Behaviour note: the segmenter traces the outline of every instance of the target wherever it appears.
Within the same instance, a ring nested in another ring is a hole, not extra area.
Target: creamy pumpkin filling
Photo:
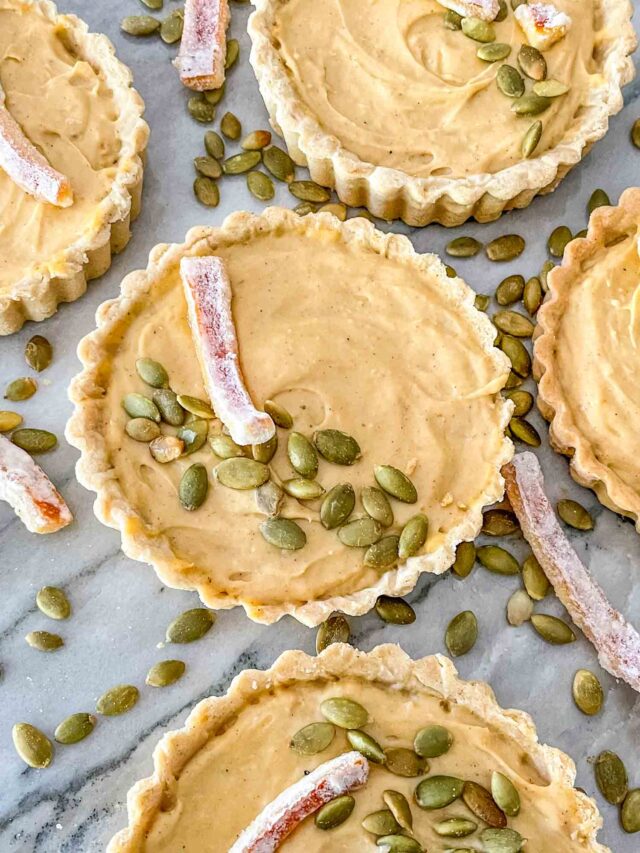
[[[429,535],[421,553],[430,555],[479,511],[483,494],[495,485],[496,469],[504,455],[503,406],[498,394],[506,379],[507,368],[481,338],[474,308],[448,296],[447,286],[426,265],[421,271],[405,257],[379,253],[328,228],[309,229],[303,219],[291,227],[269,231],[237,242],[228,237],[210,248],[203,241],[196,246],[199,254],[216,254],[225,261],[233,294],[232,308],[246,385],[257,407],[272,399],[292,413],[295,430],[308,436],[323,428],[342,430],[357,439],[363,455],[353,466],[338,466],[321,459],[317,479],[327,491],[337,483],[351,483],[358,497],[363,486],[374,485],[374,465],[393,465],[410,476],[419,498],[411,505],[392,500],[395,522],[387,531],[396,532],[412,516],[422,511],[429,520]],[[348,547],[319,523],[319,501],[305,502],[286,496],[279,515],[296,520],[308,538],[301,550],[283,552],[264,540],[258,525],[266,518],[257,508],[254,492],[226,488],[212,474],[220,461],[208,446],[163,466],[152,458],[147,444],[128,438],[122,400],[130,392],[152,395],[136,373],[136,359],[144,357],[160,361],[168,371],[171,388],[179,394],[206,397],[190,329],[177,262],[155,277],[150,291],[136,299],[108,342],[98,371],[107,394],[99,407],[98,431],[104,436],[109,464],[125,498],[138,513],[147,536],[164,538],[170,548],[154,551],[154,564],[178,572],[180,584],[198,588],[204,598],[227,595],[253,605],[310,601],[350,593],[375,585],[382,571],[363,564],[363,549]],[[205,502],[193,513],[182,508],[177,494],[183,472],[197,461],[206,465],[210,485]],[[279,446],[270,466],[277,482],[295,476],[287,456],[287,430],[278,430]],[[136,534],[141,522],[129,518],[124,533]],[[364,515],[359,496],[352,517]],[[210,431],[220,430],[220,424],[210,420]]]
[[[289,748],[289,741],[304,725],[324,719],[319,707],[324,700],[341,695],[359,702],[369,713],[371,721],[365,728],[383,747],[412,747],[417,731],[430,724],[445,726],[454,739],[449,752],[429,760],[428,774],[454,776],[489,788],[493,770],[506,775],[517,788],[521,803],[519,816],[508,818],[508,826],[527,838],[526,853],[572,852],[593,849],[580,830],[571,788],[548,781],[518,744],[467,708],[444,700],[426,689],[405,691],[354,678],[342,678],[339,682],[318,680],[265,690],[221,726],[186,764],[166,800],[164,809],[155,816],[141,849],[153,853],[183,850],[215,853],[228,849],[242,830],[282,791],[325,761],[350,748],[343,730],[337,729],[332,743],[318,755],[301,756]],[[424,850],[477,846],[479,833],[485,825],[458,799],[448,807],[424,811],[414,801],[414,791],[424,775],[406,779],[372,763],[369,779],[364,787],[353,793],[356,808],[344,824],[325,832],[316,827],[312,818],[305,820],[284,843],[281,849],[325,852],[376,850],[375,837],[360,825],[366,816],[385,807],[382,793],[390,788],[403,794],[411,805],[414,834]],[[444,838],[435,833],[434,825],[451,816],[470,818],[479,826],[475,833],[462,839]]]
[[[98,210],[99,204],[109,193],[116,171],[120,145],[117,129],[117,109],[109,89],[101,76],[75,49],[63,25],[52,23],[38,10],[16,0],[0,0],[0,82],[6,94],[6,106],[29,140],[39,149],[54,168],[70,179],[75,203],[65,209],[39,202],[22,190],[0,168],[0,295],[27,275],[50,271],[53,276],[67,273],[61,259],[67,248],[94,235],[104,224]]]
[[[516,55],[526,39],[509,6],[505,20],[493,23],[496,42],[512,47],[504,61],[484,62],[475,55],[480,45],[459,30],[447,29],[443,22],[444,8],[434,0],[338,0],[289,0],[277,4],[271,35],[299,97],[324,130],[367,164],[396,168],[417,177],[440,176],[459,177],[502,170],[522,161],[522,140],[533,119],[516,116],[511,108],[513,101],[499,90],[495,79],[502,64],[517,66]],[[568,93],[553,99],[550,107],[538,117],[544,125],[536,157],[559,144],[570,131],[582,105],[589,102],[591,88],[602,85],[602,63],[597,53],[601,15],[599,0],[557,0],[554,6],[571,17],[573,23],[567,35],[544,54],[548,67],[548,76],[570,87]],[[534,82],[527,80],[527,93]]]
[[[640,260],[637,243],[638,233],[635,228],[624,241],[596,252],[583,266],[580,281],[566,294],[566,303],[556,334],[556,376],[575,425],[591,446],[598,461],[610,468],[628,488],[640,495],[640,459],[637,452],[637,427],[640,417],[640,394],[636,373],[640,343]]]

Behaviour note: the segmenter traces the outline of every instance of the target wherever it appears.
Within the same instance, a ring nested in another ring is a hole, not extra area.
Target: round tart
[[[143,169],[141,160],[148,138],[148,125],[141,119],[144,103],[131,85],[131,72],[115,58],[113,46],[105,36],[88,33],[86,24],[72,15],[58,15],[54,4],[43,0],[0,0],[0,90],[4,92],[6,109],[28,141],[70,183],[73,200],[68,206],[57,206],[30,195],[0,168],[0,209],[4,212],[0,237],[0,335],[17,331],[26,320],[42,320],[54,313],[59,303],[76,299],[84,293],[87,280],[100,276],[109,268],[112,254],[123,249],[130,237],[129,224],[139,211]]]
[[[550,422],[550,440],[556,450],[571,457],[570,471],[577,482],[594,490],[602,504],[633,519],[640,531],[640,458],[637,425],[640,418],[640,395],[635,371],[640,337],[638,302],[640,214],[640,189],[632,188],[624,192],[617,207],[600,207],[591,215],[587,237],[567,244],[562,264],[548,275],[549,293],[537,316],[538,323],[534,351],[534,369],[539,388],[538,403],[541,412]]]
[[[148,268],[125,278],[120,299],[105,303],[98,312],[98,329],[80,344],[79,355],[86,368],[70,387],[76,411],[67,429],[69,441],[83,451],[77,470],[80,481],[97,492],[96,515],[121,531],[126,554],[153,564],[165,584],[197,590],[205,604],[218,609],[242,604],[253,619],[269,623],[289,612],[310,626],[319,623],[335,608],[355,615],[369,610],[380,593],[402,594],[413,588],[421,571],[441,573],[451,565],[458,542],[475,538],[481,525],[481,510],[504,493],[500,469],[513,452],[504,432],[512,406],[499,395],[510,370],[505,356],[493,347],[494,331],[487,317],[473,308],[474,293],[459,279],[448,279],[443,265],[434,255],[417,255],[406,237],[382,234],[361,217],[342,223],[330,214],[303,217],[274,207],[260,216],[235,213],[219,228],[193,228],[183,245],[161,245],[152,251]],[[152,390],[136,374],[136,359],[149,358],[164,364],[172,391],[207,401],[179,269],[181,260],[192,255],[220,257],[228,269],[241,365],[251,398],[260,410],[270,400],[285,408],[293,418],[293,429],[277,429],[278,448],[269,463],[271,490],[294,478],[304,490],[311,479],[326,490],[316,501],[277,494],[275,510],[306,544],[286,551],[268,541],[264,492],[229,488],[227,470],[238,465],[211,452],[230,439],[201,404],[196,427],[184,422],[186,450],[192,449],[190,430],[202,428],[201,448],[166,465],[152,459],[148,445],[128,437],[123,400],[130,393],[151,396]],[[318,453],[318,472],[296,474],[288,455],[292,442],[306,446],[326,429],[345,433],[358,443],[350,464],[334,464],[325,450]],[[414,557],[373,561],[365,545],[380,540],[398,551],[397,533],[409,519],[421,513],[428,519],[428,536]],[[187,511],[178,502],[181,477],[194,462],[204,464],[209,479],[207,497],[197,511]],[[391,466],[417,490],[410,503],[384,497],[373,476],[377,466]],[[356,501],[345,517],[338,516],[326,530],[319,511],[330,490],[339,484],[350,484]],[[372,496],[394,517],[365,520],[363,535],[338,525],[366,517],[360,495],[364,487],[379,488]]]
[[[365,207],[383,219],[401,218],[418,227],[434,221],[454,227],[472,216],[481,221],[496,219],[503,211],[527,206],[537,193],[549,192],[607,131],[609,116],[622,109],[621,87],[632,79],[634,71],[629,55],[636,45],[627,0],[558,0],[554,5],[563,22],[568,14],[571,23],[564,36],[550,46],[542,45],[546,73],[528,40],[539,40],[521,27],[511,3],[483,0],[453,2],[380,0],[373,10],[366,0],[315,2],[311,0],[254,0],[256,10],[248,24],[253,46],[251,60],[274,128],[283,136],[293,159],[309,168],[315,181],[335,188],[343,203]],[[463,20],[450,9],[475,6],[500,8],[497,21],[482,21],[477,38],[465,35],[480,23],[474,17]],[[541,89],[554,95],[545,105],[535,98],[544,74],[554,85]],[[534,123],[541,121],[541,136],[534,151],[523,150],[537,133]],[[529,49],[520,65],[521,45]],[[501,57],[492,62],[491,48]]]
[[[385,767],[370,762],[368,781],[352,794],[356,804],[352,814],[339,827],[323,832],[311,816],[298,825],[283,844],[283,850],[376,850],[376,835],[361,826],[366,817],[387,808],[382,794],[390,790],[403,795],[411,813],[417,849],[432,851],[455,847],[516,852],[518,833],[531,853],[548,851],[608,853],[595,837],[602,823],[594,801],[573,787],[576,772],[571,758],[556,749],[539,744],[531,717],[521,711],[501,709],[487,683],[462,681],[449,659],[438,655],[412,661],[398,646],[384,645],[367,654],[344,645],[334,645],[316,658],[297,651],[285,652],[268,672],[245,671],[236,678],[225,696],[206,699],[195,707],[182,730],[165,734],[154,753],[154,775],[136,784],[128,794],[129,826],[111,840],[108,853],[161,853],[179,850],[228,850],[241,832],[283,791],[328,760],[351,749],[343,729],[336,725],[314,754],[301,754],[290,743],[303,727],[326,720],[323,703],[339,696],[359,703],[369,717],[362,729],[386,749]],[[449,776],[467,783],[466,791],[446,807],[429,810],[418,805],[422,781]],[[514,785],[520,800],[519,814],[511,817],[496,809],[489,793],[493,773],[499,773]],[[420,761],[413,751],[415,736],[427,726],[442,726],[440,749],[420,748],[424,752],[443,754]],[[465,838],[439,835],[434,828],[452,817],[471,821],[477,828]],[[399,751],[415,766],[414,776],[397,775]],[[493,835],[494,846],[477,847],[483,833]],[[495,842],[498,822],[510,841]],[[478,809],[481,797],[486,808]],[[275,849],[258,846],[244,849]]]

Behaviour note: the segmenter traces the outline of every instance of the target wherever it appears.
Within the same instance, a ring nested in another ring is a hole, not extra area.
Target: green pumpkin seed
[[[140,0],[146,7],[151,9],[155,11],[161,10],[163,7],[164,0]]]
[[[538,120],[533,122],[523,136],[521,147],[522,156],[526,159],[530,158],[536,150],[541,138],[543,129],[542,121]]]
[[[486,511],[483,515],[483,521],[482,532],[486,535],[500,537],[510,535],[519,531],[520,527],[518,520],[514,513],[507,510],[494,509]]]
[[[251,452],[253,459],[264,464],[268,464],[272,459],[276,452],[278,445],[277,435],[274,431],[272,438],[265,442],[260,444],[252,445]],[[316,484],[318,488],[322,488],[317,484]],[[325,492],[323,489],[321,493]]]
[[[560,645],[571,643],[576,640],[576,636],[572,629],[563,621],[557,617],[546,614],[533,614],[531,618],[532,625],[538,634],[546,641],[551,644]]]
[[[553,79],[546,79],[546,80],[535,82],[532,88],[533,93],[536,95],[548,98],[557,98],[567,93],[570,87],[565,84]]]
[[[534,555],[530,555],[524,562],[522,571],[524,587],[531,598],[537,601],[543,600],[547,594],[550,588],[550,584],[542,568]]]
[[[482,831],[481,838],[484,853],[520,853],[524,844],[524,838],[516,831],[509,828],[487,828]]]
[[[160,435],[160,428],[158,424],[153,421],[146,418],[134,418],[127,422],[125,429],[126,433],[133,439],[140,442],[144,442],[148,443]]]
[[[388,499],[382,491],[374,487],[364,487],[361,492],[361,499],[363,507],[369,516],[373,518],[385,527],[390,526],[393,522],[393,512]]]
[[[453,743],[453,736],[450,731],[443,726],[434,724],[426,727],[418,731],[414,740],[414,750],[419,756],[427,758],[437,758],[447,753],[450,749]]]
[[[153,401],[161,415],[161,419],[165,422],[173,426],[180,426],[184,423],[185,415],[184,411],[177,401],[177,396],[172,390],[163,388],[153,391]]]
[[[612,805],[620,805],[628,794],[628,776],[624,764],[617,754],[610,751],[603,751],[597,756],[594,767],[596,782],[603,797]]]
[[[407,521],[401,532],[398,550],[398,554],[401,559],[407,559],[418,554],[426,542],[428,533],[428,521],[426,516],[422,514],[417,514]]]
[[[491,23],[472,17],[463,17],[461,24],[462,32],[468,37],[476,41],[483,43],[487,43],[494,42],[496,37],[494,28]]]
[[[184,455],[190,455],[200,449],[205,443],[208,435],[209,427],[209,420],[196,419],[189,422],[178,429],[176,437],[184,443]]]
[[[12,737],[15,749],[21,759],[30,767],[41,769],[48,767],[53,757],[53,746],[50,740],[37,728],[27,723],[22,722],[14,725],[12,731]]]
[[[160,29],[160,37],[165,44],[174,44],[180,40],[183,34],[184,20],[184,14],[182,10],[175,10],[162,21]]]
[[[224,487],[240,490],[246,490],[256,488],[266,482],[271,475],[267,465],[252,459],[244,458],[230,458],[219,463],[215,470],[216,478]]]
[[[546,79],[547,73],[547,65],[543,55],[539,50],[532,46],[525,44],[520,47],[517,59],[520,69],[526,76],[535,81],[541,81]]]
[[[367,550],[364,557],[364,564],[375,569],[387,569],[397,563],[398,559],[399,536],[393,535],[384,537],[377,542],[371,545]]]
[[[14,412],[5,410],[6,411],[0,411],[0,433],[11,431],[22,424],[23,420],[22,416]]]
[[[226,87],[224,82],[218,89],[203,91],[203,96],[207,102],[215,106],[221,101],[225,93]],[[219,156],[213,155],[217,159],[221,159],[224,153],[224,143],[223,145],[222,152]],[[205,148],[206,144],[206,134],[205,137]]]
[[[401,828],[409,832],[412,830],[413,820],[410,806],[405,796],[401,793],[391,789],[383,791],[383,800]]]
[[[525,286],[524,295],[523,299],[525,308],[531,316],[535,315],[539,308],[542,302],[543,294],[541,283],[538,277],[532,277],[527,282]]]
[[[223,159],[225,154],[225,145],[223,139],[214,131],[206,131],[204,138],[204,144],[208,155],[218,161]]]
[[[474,542],[461,542],[457,547],[455,560],[452,567],[455,574],[462,578],[466,578],[471,572],[474,566],[476,558],[476,548]]]
[[[485,251],[487,256],[491,261],[502,262],[512,260],[521,255],[525,248],[525,240],[520,236],[515,234],[511,234],[496,238],[487,244]]]
[[[313,181],[309,180],[301,180],[299,181],[293,181],[289,183],[289,190],[294,197],[302,201],[314,203],[323,203],[329,201],[331,194],[329,190]]]
[[[401,827],[396,820],[390,810],[386,809],[382,809],[366,816],[362,821],[362,827],[368,832],[376,836],[393,835],[401,832]]]
[[[183,676],[186,666],[184,662],[179,660],[165,660],[155,664],[148,672],[145,681],[147,685],[158,688],[162,688],[170,685],[176,682]]]
[[[300,550],[306,543],[306,534],[296,522],[290,519],[274,517],[265,521],[260,524],[260,531],[263,537],[267,542],[275,547],[285,550]]]
[[[367,725],[369,718],[368,713],[364,707],[358,703],[346,697],[333,697],[322,701],[320,708],[321,712],[326,719],[331,723],[340,728],[347,729],[360,729]]]
[[[502,60],[508,57],[511,52],[511,46],[503,43],[494,42],[492,43],[484,44],[479,47],[476,53],[477,57],[483,61],[491,63]]]
[[[498,13],[495,18],[495,22],[502,22],[507,18],[508,14],[508,7],[505,0],[499,0],[499,9]]]
[[[220,194],[219,187],[213,179],[202,176],[195,178],[193,186],[194,193],[199,202],[208,207],[214,207],[218,206],[220,199]]]
[[[158,362],[150,358],[139,358],[136,362],[136,370],[140,378],[148,385],[154,388],[159,389],[167,388],[169,379],[166,369]]]
[[[244,457],[246,454],[245,448],[235,443],[231,437],[224,433],[217,433],[209,437],[209,443],[213,451],[219,458],[224,459],[239,457]]]
[[[448,30],[458,31],[462,29],[462,16],[453,10],[448,10],[444,13],[443,18],[444,25]]]
[[[635,833],[640,832],[640,789],[632,789],[627,795],[623,803],[621,810],[621,821],[624,831],[628,833]]]
[[[284,492],[276,483],[270,480],[255,490],[255,500],[257,508],[259,511],[269,516],[276,516],[280,510],[284,497]]]
[[[456,777],[441,775],[433,775],[422,781],[417,787],[415,793],[416,802],[422,809],[431,810],[443,808],[449,805],[461,796],[464,786],[464,781]]]
[[[293,161],[287,153],[276,146],[271,146],[263,150],[263,163],[270,173],[279,180],[289,183],[294,180],[295,172],[295,165]]]
[[[515,438],[530,446],[539,447],[541,443],[541,439],[539,434],[535,428],[527,421],[521,418],[513,417],[509,424],[510,434]]]
[[[377,600],[375,606],[376,611],[379,617],[387,624],[404,625],[412,624],[416,619],[416,615],[413,609],[404,599],[385,595],[380,595]]]
[[[413,778],[422,775],[428,771],[429,767],[428,762],[410,749],[401,747],[385,749],[385,766],[388,771],[395,775],[407,778]]]
[[[603,206],[610,206],[611,203],[608,194],[602,189],[596,189],[591,195],[587,206],[587,210],[589,215],[596,209]]]
[[[227,41],[225,63],[225,70],[230,69],[237,61],[239,57],[240,48],[238,40],[234,39],[230,39]]]
[[[509,98],[519,98],[523,96],[525,91],[525,84],[522,77],[516,68],[508,64],[504,64],[498,70],[496,77],[496,83],[500,91]]]
[[[523,379],[516,374],[512,371],[510,372],[504,387],[505,390],[516,388],[522,385]],[[500,341],[500,343],[502,339],[502,335]]]
[[[139,696],[139,691],[135,686],[122,684],[114,687],[107,691],[97,700],[96,709],[99,714],[106,716],[116,716],[128,712],[134,707],[138,700]]]
[[[296,205],[293,209],[296,214],[301,217],[306,215],[310,213],[314,213],[318,211],[319,205],[306,202],[301,202],[300,204]]]
[[[215,614],[207,608],[194,608],[183,612],[170,623],[166,631],[166,642],[181,644],[190,643],[199,640],[210,630],[214,623],[215,619]]]
[[[496,313],[492,319],[497,328],[501,331],[516,337],[522,337],[527,338],[533,336],[534,325],[527,317],[517,312],[510,310],[504,310]]]
[[[340,613],[334,613],[319,626],[316,638],[316,652],[319,654],[329,646],[335,643],[348,643],[350,638],[350,626],[345,616]]]
[[[341,221],[346,221],[347,215],[347,206],[341,203],[329,203],[322,205],[319,209],[319,213],[329,213],[337,218]]]
[[[577,232],[574,236],[574,240],[586,238],[588,234],[588,229],[586,228]]]
[[[398,469],[389,465],[380,465],[375,467],[374,474],[377,483],[386,493],[405,503],[413,503],[417,502],[417,492],[414,485],[405,474]]]
[[[59,620],[64,620],[70,617],[71,611],[71,607],[68,598],[62,589],[49,586],[40,589],[36,596],[36,602],[37,606],[42,613],[52,619]]]
[[[483,566],[493,573],[503,575],[517,575],[520,571],[520,565],[513,555],[501,547],[494,545],[489,545],[477,548],[477,559]]]
[[[339,826],[347,820],[353,811],[355,804],[354,798],[349,795],[342,795],[324,805],[316,812],[314,821],[317,828],[323,830],[330,830]]]
[[[555,228],[548,239],[547,246],[548,250],[552,256],[561,258],[567,245],[573,238],[572,232],[568,227],[563,225]]]
[[[294,478],[282,482],[282,488],[287,494],[299,500],[313,500],[319,498],[324,494],[325,490],[317,481],[309,480],[302,478]]]
[[[341,431],[333,429],[325,429],[316,432],[313,437],[313,441],[317,450],[324,459],[333,464],[349,466],[355,463],[361,456],[361,450],[356,440],[351,436]]]
[[[519,376],[523,378],[527,378],[531,371],[531,358],[525,346],[519,339],[505,333],[501,338],[499,344],[500,349],[505,353],[511,362],[513,371]]]
[[[59,635],[45,631],[34,631],[27,634],[25,639],[29,646],[43,652],[52,652],[57,650],[64,645],[64,641]]]
[[[549,260],[544,262],[541,269],[539,278],[541,283],[542,288],[545,293],[549,290],[548,280],[548,276],[551,271],[555,268],[555,264]]]
[[[602,707],[604,700],[604,693],[600,682],[596,676],[591,672],[582,668],[576,672],[572,687],[572,693],[575,704],[585,715],[593,716],[599,713]]]
[[[355,494],[353,488],[349,483],[336,485],[328,492],[323,501],[320,510],[320,517],[322,525],[327,529],[333,529],[340,526],[347,520],[354,508],[355,504]]]
[[[252,195],[259,200],[264,201],[269,201],[275,196],[275,188],[272,180],[265,173],[258,171],[251,171],[247,176],[247,186]]]
[[[256,130],[247,135],[241,142],[241,147],[245,150],[261,150],[269,145],[271,141],[271,132],[264,130]]]
[[[476,294],[474,302],[475,308],[480,311],[486,311],[490,303],[490,297],[486,295],[482,294]]]
[[[478,824],[471,820],[465,818],[455,817],[436,822],[433,826],[434,831],[441,837],[458,838],[466,837],[476,831]]]
[[[201,93],[190,97],[187,102],[187,110],[193,119],[201,123],[209,123],[214,120],[216,111],[215,106],[205,99]]]
[[[551,105],[552,99],[532,94],[528,94],[516,99],[511,106],[512,111],[517,115],[522,116],[536,116],[547,110]]]
[[[456,271],[452,266],[445,264],[445,268],[446,276],[449,278],[454,278],[458,277]]]
[[[123,18],[120,25],[121,30],[125,33],[134,36],[148,36],[158,31],[160,27],[160,22],[156,19],[147,15],[134,15]]]
[[[208,156],[201,156],[194,158],[194,166],[199,174],[212,179],[216,179],[221,177],[223,170],[219,162],[215,158]]]
[[[222,165],[224,173],[228,175],[233,175],[245,173],[255,168],[261,162],[261,155],[259,151],[244,151],[225,160]]]
[[[638,119],[633,123],[630,134],[632,143],[636,148],[640,148],[640,119]]]
[[[276,402],[271,400],[266,400],[264,404],[264,409],[266,413],[270,415],[276,426],[287,430],[293,428],[293,419],[290,413],[282,406]]]
[[[522,390],[514,390],[505,394],[505,397],[514,403],[513,415],[517,417],[524,417],[531,410],[534,401],[533,397],[529,392]]]
[[[456,657],[466,654],[471,650],[477,641],[478,631],[478,624],[475,615],[472,611],[463,611],[453,618],[446,629],[445,636],[445,642],[450,654]]]
[[[316,722],[307,725],[294,734],[289,743],[290,749],[299,755],[306,756],[310,756],[318,754],[324,751],[333,741],[335,734],[334,726],[330,723],[326,722]]]
[[[521,299],[523,294],[525,283],[524,277],[520,275],[510,275],[504,279],[498,286],[496,290],[495,297],[499,305],[504,306],[510,305]]]
[[[467,781],[464,785],[462,793],[462,797],[463,801],[469,810],[477,817],[485,823],[492,827],[501,828],[507,826],[507,820],[505,815],[495,802],[491,794],[487,789],[475,782]]]
[[[526,622],[530,620],[533,610],[533,602],[525,590],[519,589],[512,594],[509,599],[507,605],[507,620],[509,624],[515,627],[519,627]]]
[[[132,418],[145,418],[160,424],[161,416],[159,410],[153,401],[147,397],[137,393],[129,393],[122,399],[122,405],[127,414]]]
[[[347,740],[353,749],[358,751],[370,761],[377,764],[383,764],[385,761],[385,754],[382,748],[375,739],[363,731],[357,729],[353,729],[346,732]]]
[[[300,433],[294,431],[289,434],[288,440],[287,451],[290,463],[297,473],[306,478],[314,479],[318,471],[318,456],[314,447],[308,439]]]
[[[470,236],[462,236],[452,240],[446,245],[445,250],[447,254],[453,257],[459,257],[463,258],[472,257],[478,254],[482,247],[482,243]]]
[[[393,834],[379,837],[376,842],[377,846],[384,848],[387,853],[422,853],[422,846],[413,838],[408,836]]]
[[[242,127],[238,118],[232,112],[227,112],[222,118],[220,125],[220,129],[223,135],[229,139],[234,140],[238,140],[242,133]]]
[[[35,335],[27,343],[25,349],[25,360],[28,366],[38,372],[45,370],[51,363],[53,355],[53,349],[51,344],[47,339],[40,335]]]
[[[184,453],[184,442],[176,437],[167,435],[161,435],[154,439],[149,444],[149,450],[152,457],[161,464],[166,464],[179,458]]]
[[[342,543],[350,547],[367,548],[380,540],[382,533],[382,528],[375,520],[369,517],[361,517],[348,522],[339,528],[338,533],[338,537]]]
[[[207,496],[209,485],[207,471],[204,465],[199,462],[190,466],[182,475],[179,486],[179,499],[183,508],[188,511],[195,511],[203,504]]]
[[[593,529],[594,525],[593,519],[586,509],[577,502],[569,499],[564,499],[557,502],[557,512],[562,521],[569,526],[577,530],[586,531]]]
[[[493,771],[491,781],[491,791],[493,799],[504,814],[510,817],[514,817],[519,814],[521,805],[520,798],[517,790],[511,781],[506,776],[499,772]]]
[[[53,433],[43,430],[28,428],[21,428],[12,433],[11,440],[14,444],[32,455],[47,452],[55,448],[57,444],[57,438]]]
[[[71,715],[61,722],[56,728],[54,733],[54,737],[57,742],[66,745],[74,744],[83,740],[91,733],[95,727],[97,720],[93,714],[79,712]]]
[[[21,377],[9,383],[5,391],[4,398],[14,402],[19,402],[24,401],[32,397],[35,393],[37,389],[37,384],[35,380],[29,377]]]

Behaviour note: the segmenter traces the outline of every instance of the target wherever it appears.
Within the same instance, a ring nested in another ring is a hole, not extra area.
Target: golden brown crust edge
[[[371,223],[360,217],[343,223],[328,213],[300,217],[289,210],[274,207],[267,209],[259,216],[244,212],[230,214],[219,228],[193,228],[183,244],[159,245],[151,251],[147,270],[134,272],[124,278],[119,297],[103,304],[97,311],[97,329],[79,343],[78,354],[85,369],[70,383],[69,395],[76,408],[65,430],[68,441],[82,452],[75,471],[79,481],[98,494],[93,509],[103,523],[120,530],[123,550],[129,557],[153,565],[162,581],[172,588],[194,588],[185,581],[180,569],[189,565],[178,560],[171,549],[167,538],[153,533],[122,493],[102,433],[104,385],[107,380],[102,365],[110,350],[110,341],[127,322],[130,314],[169,267],[175,265],[184,254],[204,254],[222,243],[229,244],[263,233],[295,228],[302,234],[329,228],[347,242],[353,241],[388,257],[402,258],[421,270],[427,270],[442,282],[444,296],[461,312],[465,313],[496,368],[496,376],[508,375],[509,365],[505,356],[493,346],[494,330],[488,318],[473,308],[474,292],[460,279],[447,278],[444,265],[434,254],[417,254],[406,236],[378,232]],[[308,626],[317,625],[336,609],[355,616],[369,612],[380,594],[403,595],[412,590],[422,572],[443,573],[453,563],[456,545],[461,541],[473,540],[482,526],[482,508],[502,498],[505,484],[499,470],[513,455],[513,444],[505,437],[498,448],[494,476],[474,507],[460,524],[449,533],[443,546],[434,553],[409,559],[395,570],[384,573],[376,585],[351,594],[320,600],[272,605],[255,605],[205,587],[197,590],[204,604],[217,610],[242,605],[251,619],[268,625],[289,613]],[[507,426],[513,405],[498,394],[502,429]]]
[[[335,188],[340,199],[348,205],[365,207],[384,220],[401,219],[411,226],[423,226],[434,221],[449,227],[457,226],[472,217],[481,222],[496,220],[505,211],[528,206],[536,195],[551,192],[566,175],[606,133],[610,117],[623,107],[621,88],[633,79],[635,72],[630,55],[636,48],[637,40],[631,20],[633,9],[628,0],[599,0],[605,22],[601,32],[606,34],[598,45],[604,54],[603,82],[599,89],[591,89],[589,106],[581,110],[577,124],[568,129],[562,142],[539,157],[528,159],[493,174],[487,173],[460,178],[435,177],[419,179],[400,170],[366,163],[344,148],[339,140],[325,131],[298,96],[270,35],[277,6],[285,0],[252,0],[255,10],[249,19],[248,30],[252,43],[250,59],[273,127],[284,138],[290,154],[299,165],[308,166],[313,179],[323,185]]]
[[[139,215],[143,177],[143,159],[149,136],[149,127],[142,118],[144,102],[132,85],[131,71],[116,58],[114,46],[106,36],[89,32],[87,24],[75,16],[58,14],[55,4],[49,0],[22,0],[21,5],[27,6],[64,29],[84,58],[103,73],[108,81],[118,108],[118,128],[122,143],[117,172],[109,195],[100,203],[97,216],[103,223],[90,238],[81,237],[55,258],[56,271],[63,267],[64,273],[48,271],[28,274],[16,283],[7,295],[0,295],[0,336],[17,332],[27,320],[41,321],[55,313],[59,304],[76,300],[86,291],[88,281],[104,274],[110,268],[112,256],[123,250],[130,239],[130,223]]]
[[[287,651],[266,671],[246,670],[236,677],[224,696],[205,699],[195,706],[182,729],[165,734],[154,750],[154,775],[136,783],[127,795],[128,827],[117,834],[108,845],[107,853],[142,853],[145,846],[145,836],[158,812],[175,798],[177,781],[183,768],[222,726],[260,693],[275,687],[322,679],[333,681],[342,677],[356,678],[410,691],[435,693],[474,712],[484,721],[510,739],[529,755],[538,771],[546,778],[572,790],[570,795],[577,819],[576,835],[585,843],[585,853],[612,853],[597,841],[597,833],[603,823],[594,800],[573,788],[576,772],[572,759],[559,750],[539,743],[533,719],[525,712],[500,707],[490,686],[485,682],[460,680],[452,661],[441,655],[428,656],[414,661],[397,645],[383,644],[367,654],[344,644],[334,644],[315,658],[298,651]]]
[[[566,404],[555,358],[557,332],[572,288],[580,278],[582,264],[609,241],[631,227],[640,225],[640,188],[630,188],[623,193],[617,206],[596,208],[590,218],[587,236],[570,242],[565,251],[562,264],[551,271],[548,277],[549,292],[537,315],[537,325],[534,337],[534,375],[538,384],[537,404],[542,414],[550,423],[550,442],[555,450],[570,457],[570,471],[573,478],[581,485],[593,490],[603,505],[634,520],[640,533],[640,497],[631,489],[608,467],[599,460],[592,446],[583,435]]]

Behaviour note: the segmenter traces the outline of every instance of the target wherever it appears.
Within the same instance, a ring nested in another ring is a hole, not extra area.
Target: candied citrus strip
[[[439,4],[444,7],[458,13],[463,17],[472,17],[486,21],[494,21],[500,10],[500,5],[498,0],[438,0]]]
[[[568,15],[560,11],[552,3],[523,3],[515,9],[514,14],[530,45],[542,51],[547,50],[565,36],[572,24],[572,20]]]
[[[221,87],[225,78],[226,42],[226,30],[230,19],[228,0],[186,0],[184,12],[184,25],[179,52],[174,64],[179,72],[182,83],[189,88],[198,91],[217,89]]]

